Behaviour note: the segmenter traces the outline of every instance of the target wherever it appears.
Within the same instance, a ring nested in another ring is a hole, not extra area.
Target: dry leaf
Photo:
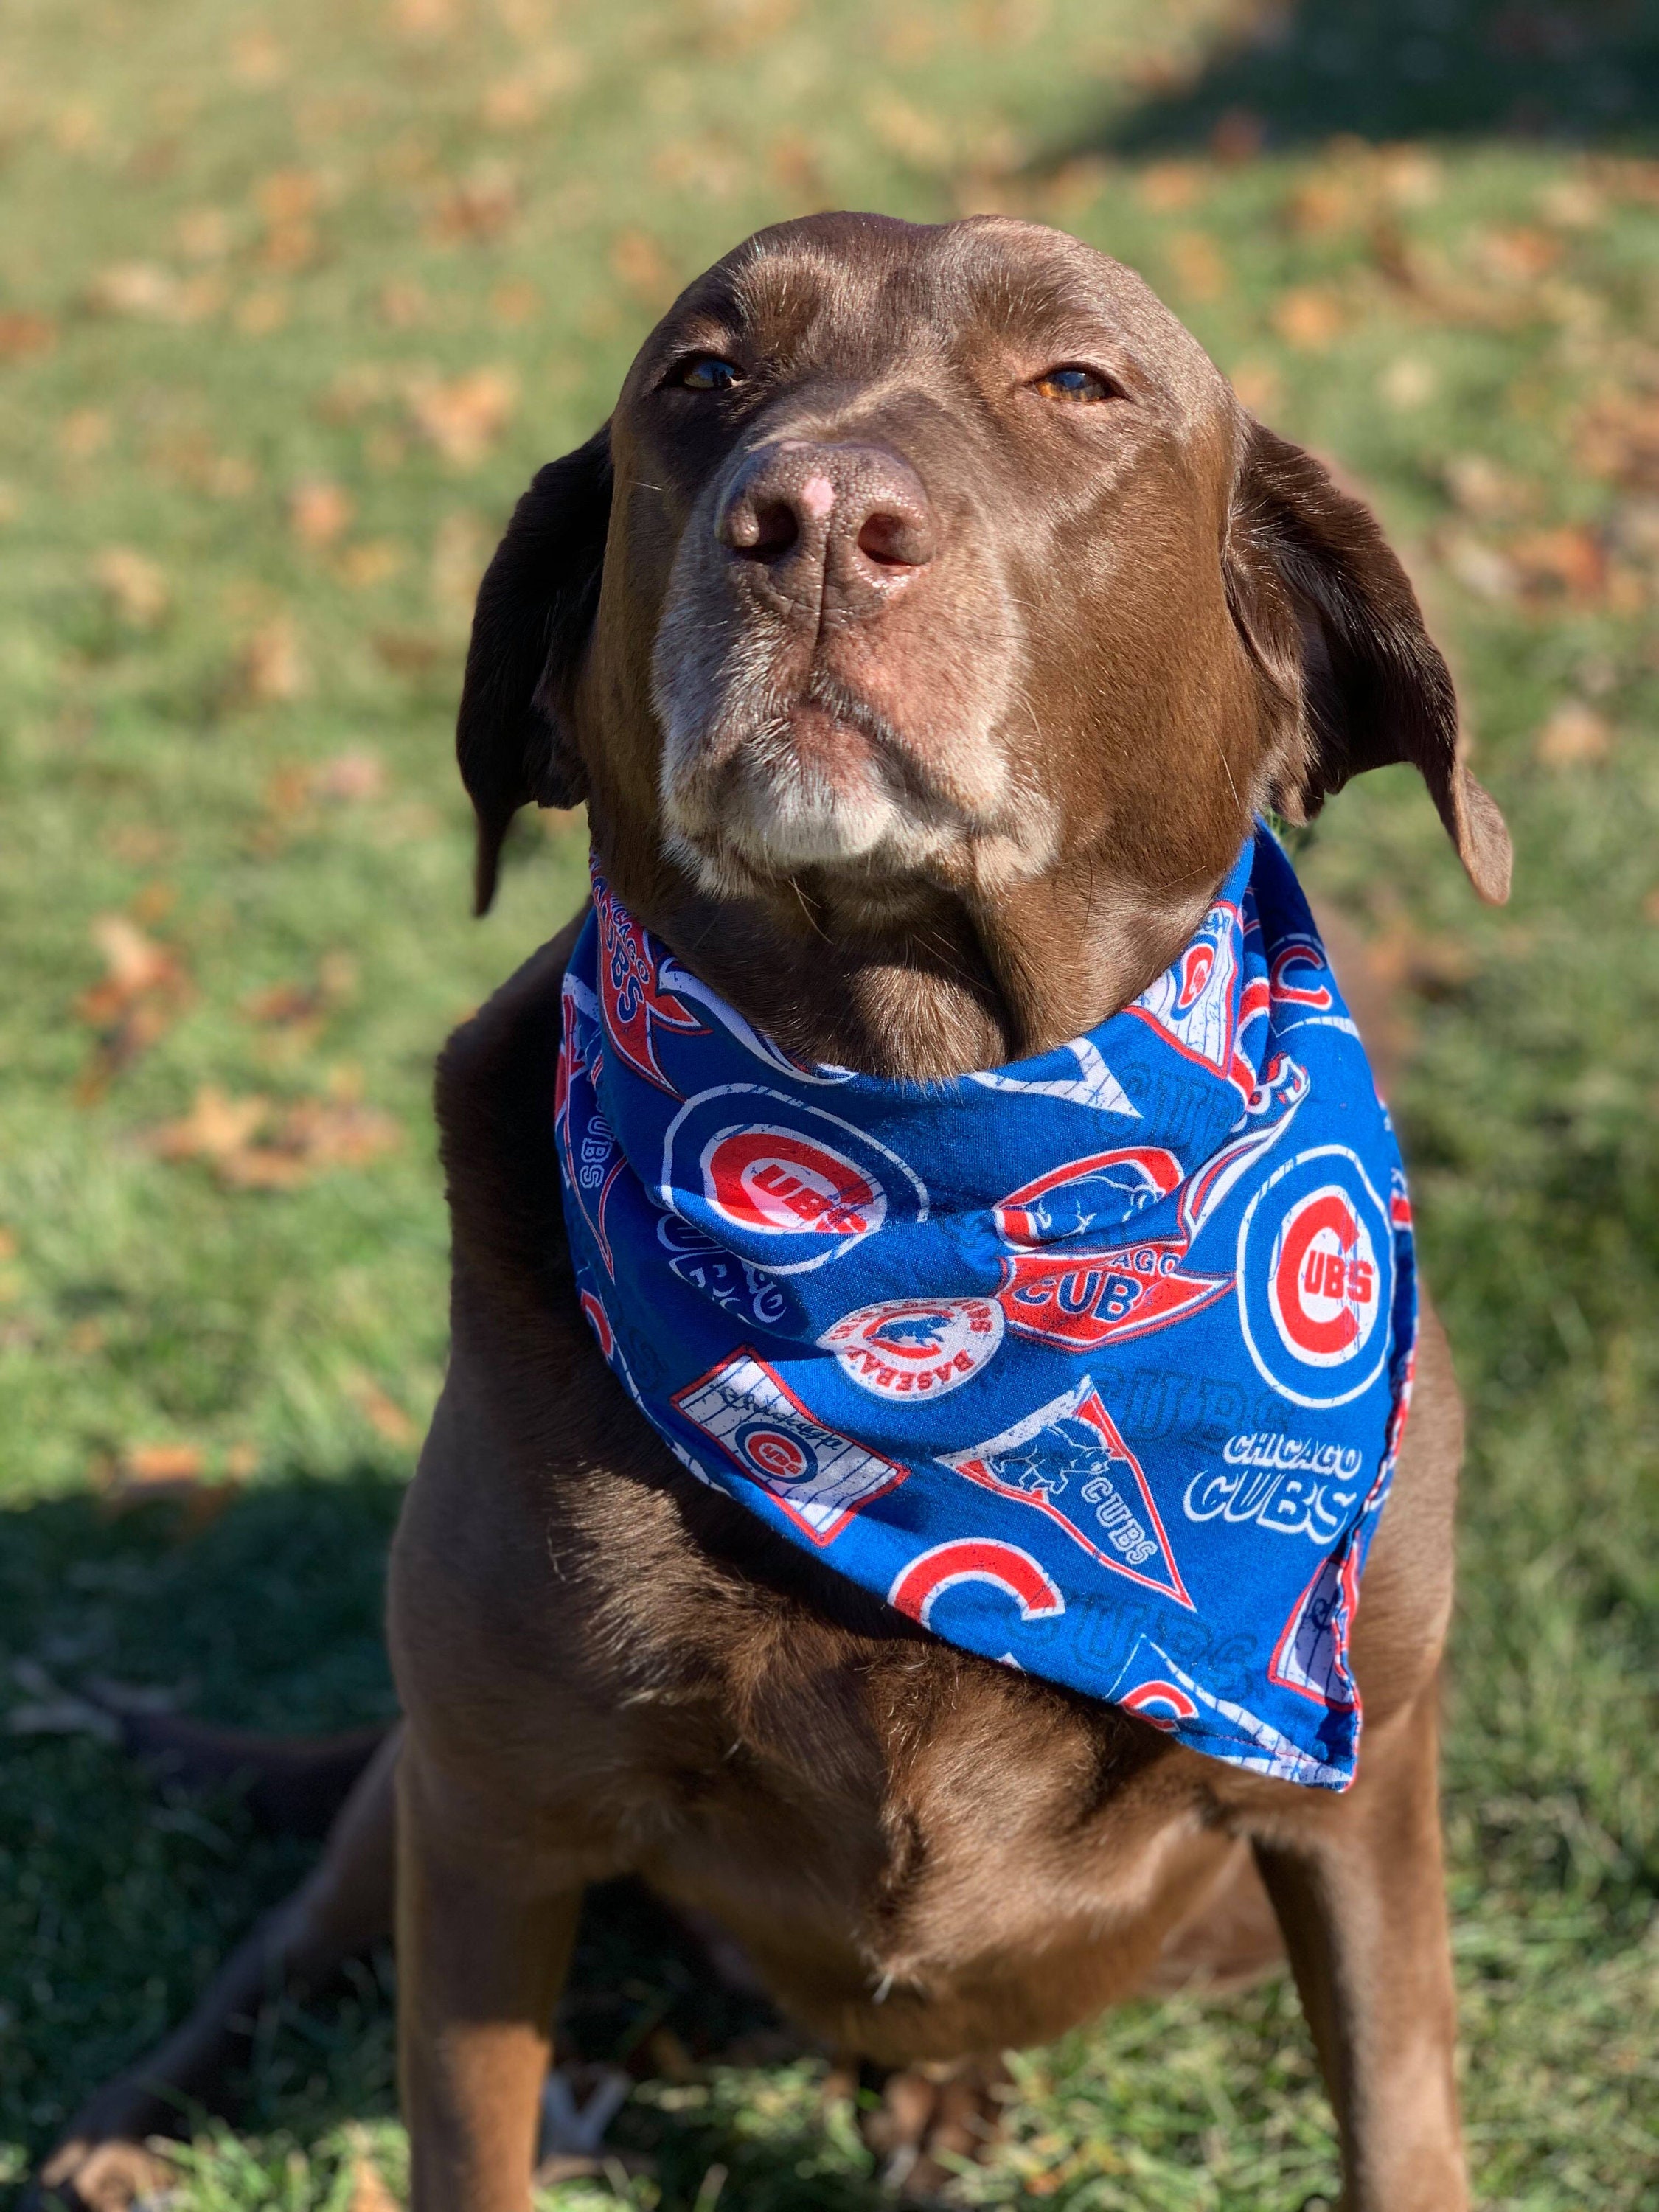
[[[1179,212],[1196,202],[1203,188],[1203,172],[1193,162],[1162,161],[1152,164],[1141,175],[1138,194],[1142,204],[1151,211],[1160,214]]]
[[[247,295],[236,309],[234,318],[238,330],[248,336],[266,336],[283,327],[289,315],[289,303],[285,295],[270,289],[259,289]]]
[[[147,1140],[148,1148],[158,1158],[172,1161],[200,1158],[216,1164],[239,1152],[268,1116],[269,1102],[259,1095],[234,1099],[211,1085],[199,1087],[190,1114],[151,1132]]]
[[[382,797],[387,784],[383,760],[369,748],[351,747],[318,766],[309,775],[309,789],[318,799],[344,802],[365,801]]]
[[[423,287],[411,279],[391,279],[381,287],[377,303],[380,318],[388,327],[399,331],[417,327],[429,319],[430,301]]]
[[[153,629],[166,616],[169,604],[169,592],[163,573],[155,562],[130,547],[111,546],[94,556],[93,574],[123,621],[137,629]]]
[[[434,535],[429,568],[430,588],[434,611],[446,629],[461,635],[470,625],[475,599],[489,555],[490,539],[481,519],[465,511],[451,514],[441,521]]]
[[[141,1485],[192,1480],[200,1476],[206,1462],[200,1447],[179,1443],[149,1443],[130,1446],[122,1455],[120,1474],[126,1482]]]
[[[283,50],[269,30],[260,26],[240,33],[231,46],[231,72],[240,82],[252,88],[264,88],[281,81],[288,67]]]
[[[372,589],[392,577],[407,563],[408,549],[397,539],[384,538],[363,541],[343,550],[336,563],[337,573],[350,589]]]
[[[1499,605],[1518,596],[1522,580],[1515,564],[1506,555],[1463,530],[1437,533],[1433,544],[1437,555],[1458,583],[1474,596]]]
[[[533,320],[541,310],[541,295],[536,286],[526,278],[510,279],[493,289],[489,296],[490,313],[496,321],[508,327],[521,327]]]
[[[1474,241],[1474,258],[1485,273],[1500,282],[1513,284],[1534,284],[1558,264],[1564,252],[1563,240],[1550,233],[1528,226],[1480,232]]]
[[[470,468],[480,462],[512,417],[518,398],[517,379],[509,369],[485,368],[447,381],[421,380],[412,387],[408,404],[413,425],[436,448],[443,459],[457,467]]]
[[[135,318],[167,320],[177,319],[180,290],[179,279],[156,263],[132,262],[109,266],[94,277],[87,294],[88,305],[98,312]]]
[[[220,207],[208,206],[188,210],[179,217],[174,230],[180,251],[192,260],[211,261],[223,258],[229,252],[232,242],[232,228],[228,212]]]
[[[1534,757],[1540,764],[1553,769],[1572,768],[1605,760],[1611,748],[1612,732],[1606,718],[1582,702],[1567,701],[1554,710],[1537,735],[1534,748]]]
[[[1565,526],[1528,533],[1510,542],[1506,550],[1526,586],[1549,594],[1562,594],[1580,604],[1599,599],[1608,578],[1606,549],[1597,536],[1582,526]]]
[[[630,228],[619,233],[611,246],[610,264],[614,275],[630,291],[648,305],[665,304],[677,289],[672,269],[660,246],[644,229]]]
[[[24,360],[50,351],[57,341],[57,326],[52,319],[42,313],[23,311],[0,313],[0,362]]]
[[[1257,360],[1248,360],[1237,364],[1231,377],[1237,397],[1243,406],[1260,417],[1277,408],[1282,396],[1282,384],[1277,369],[1271,363]]]
[[[309,678],[295,627],[289,618],[281,616],[264,624],[246,640],[237,661],[238,687],[244,697],[256,704],[280,703],[297,698],[305,690]]]
[[[1183,230],[1170,240],[1169,252],[1178,285],[1189,298],[1200,301],[1215,299],[1225,290],[1230,280],[1229,269],[1214,240],[1205,232]]]
[[[437,640],[414,633],[383,631],[375,633],[371,640],[374,651],[384,666],[394,673],[409,678],[426,676],[447,655],[447,648]]]
[[[951,132],[941,118],[924,112],[893,92],[872,94],[865,104],[865,118],[872,135],[886,151],[914,168],[936,173],[950,168],[955,155]]]
[[[419,1428],[400,1406],[368,1376],[359,1376],[351,1378],[346,1385],[349,1395],[379,1435],[393,1444],[407,1446],[418,1441]]]
[[[1433,366],[1419,357],[1403,355],[1388,365],[1378,379],[1378,390],[1389,407],[1403,411],[1422,406],[1433,398],[1437,386]]]
[[[58,431],[58,442],[63,451],[75,459],[92,459],[108,445],[113,430],[109,415],[97,409],[83,408],[75,410],[64,417]]]
[[[319,549],[330,544],[348,528],[355,515],[356,505],[351,496],[343,487],[329,479],[317,478],[301,482],[289,495],[289,520],[294,533],[305,545]]]
[[[521,195],[513,173],[499,161],[480,163],[467,177],[446,186],[434,205],[428,227],[432,234],[439,242],[488,242],[500,236],[518,212]]]
[[[1476,453],[1455,454],[1445,463],[1444,474],[1448,489],[1457,505],[1468,514],[1485,519],[1510,516],[1524,512],[1535,501],[1533,488],[1508,472],[1487,457]]]
[[[1340,334],[1345,320],[1343,307],[1334,294],[1316,286],[1294,287],[1281,294],[1272,312],[1273,326],[1285,341],[1299,350],[1322,351]]]
[[[100,1032],[97,1044],[76,1085],[76,1101],[89,1105],[104,1094],[114,1075],[163,1035],[190,995],[189,980],[178,953],[149,938],[129,916],[112,913],[94,919],[90,933],[106,963],[106,976],[81,994],[74,1008],[78,1018]]]

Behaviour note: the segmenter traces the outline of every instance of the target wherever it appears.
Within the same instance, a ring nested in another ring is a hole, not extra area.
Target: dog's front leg
[[[1256,1856],[1279,1917],[1340,2129],[1344,2174],[1343,2212],[1463,2212],[1468,2203],[1455,2085],[1455,2007],[1444,1894],[1437,1790],[1437,1682],[1431,1682],[1413,1704],[1365,1735],[1358,1780],[1347,1796],[1310,1802],[1293,1822],[1256,1832]]]
[[[523,1826],[476,1800],[422,1753],[412,1733],[399,1765],[397,1897],[399,2057],[403,2106],[410,2139],[412,2212],[526,2212],[541,2092],[549,2063],[552,2014],[570,1955],[581,1893],[580,1883],[562,1887],[513,1837]]]

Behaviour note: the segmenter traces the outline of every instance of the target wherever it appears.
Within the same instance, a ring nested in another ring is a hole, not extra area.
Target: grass
[[[324,1727],[387,1709],[377,1619],[382,1548],[443,1359],[445,1238],[426,1100],[432,1054],[447,1029],[570,910],[581,878],[579,824],[526,825],[495,915],[467,920],[467,823],[448,749],[469,595],[499,524],[535,465],[586,434],[675,283],[762,220],[830,203],[929,216],[1006,204],[1055,221],[1142,267],[1272,422],[1339,459],[1385,514],[1456,662],[1480,764],[1516,832],[1516,897],[1502,915],[1476,909],[1417,785],[1394,770],[1337,800],[1306,845],[1304,872],[1371,937],[1406,994],[1416,1048],[1401,1103],[1429,1271],[1472,1409],[1445,1773],[1471,2148],[1480,2201],[1542,2212],[1659,2206],[1659,1767],[1653,1752],[1659,1660],[1659,167],[1650,161],[1655,8],[1284,7],[1254,19],[1211,0],[1152,13],[1121,0],[710,0],[581,11],[546,0],[12,1],[0,100],[0,1629],[15,1733],[0,1739],[0,2172],[16,2180],[88,2087],[153,2039],[303,1856],[252,1836],[237,1804],[155,1796],[95,1738],[40,1731],[88,1675],[137,1680],[229,1721]],[[1334,2188],[1332,2135],[1293,1999],[1275,1987],[1235,2003],[1137,2008],[1023,2063],[1006,2153],[963,2191],[978,2203],[1268,2211]],[[561,2205],[869,2207],[878,2197],[845,2118],[820,2116],[814,2063],[729,2044],[667,1938],[615,1899],[591,1923],[572,2033],[598,2057],[632,2045],[653,2059],[616,2137],[658,2158],[657,2178],[567,2186]],[[334,2004],[272,2021],[236,2133],[204,2131],[176,2200],[192,2212],[356,2206],[365,2156],[399,2176],[384,1963]]]

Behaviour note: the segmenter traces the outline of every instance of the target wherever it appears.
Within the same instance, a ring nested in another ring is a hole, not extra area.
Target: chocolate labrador
[[[1358,770],[1401,760],[1417,768],[1478,890],[1506,896],[1510,845],[1498,810],[1460,761],[1453,689],[1405,575],[1371,516],[1305,453],[1254,422],[1194,340],[1127,268],[1048,228],[995,216],[931,228],[842,213],[761,232],[689,287],[641,349],[607,427],[535,477],[481,586],[459,724],[459,766],[477,812],[480,909],[518,808],[585,803],[613,891],[692,971],[789,1054],[896,1079],[938,1079],[1052,1049],[1134,999],[1189,939],[1261,809],[1299,823]],[[1000,2051],[1042,2041],[1177,1973],[1247,1972],[1282,1934],[1340,2123],[1347,2212],[1451,2212],[1468,2203],[1454,2083],[1455,2021],[1437,1803],[1437,1679],[1449,1610],[1461,1414],[1443,1335],[1425,1314],[1414,1413],[1364,1581],[1352,1650],[1367,1719],[1358,1783],[1344,1795],[1253,1774],[1182,1747],[1146,1720],[941,1643],[686,1474],[629,1401],[577,1310],[551,1134],[562,977],[575,923],[530,961],[444,1051],[436,1092],[454,1236],[452,1361],[392,1554],[389,1632],[405,1726],[366,1766],[309,1884],[241,1953],[149,2075],[199,2083],[222,2053],[227,2024],[277,1972],[313,1978],[383,1923],[395,1839],[401,2069],[419,2212],[508,2212],[526,2205],[552,2017],[585,1886],[627,1869],[734,1935],[782,2008],[828,2045],[885,2072],[871,2132],[924,2193],[986,2124]],[[48,2172],[64,2188],[120,2190],[112,2146],[152,2112],[130,2079],[89,2110]]]

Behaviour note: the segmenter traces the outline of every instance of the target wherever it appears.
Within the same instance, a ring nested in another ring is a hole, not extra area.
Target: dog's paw
[[[177,2169],[158,2149],[138,2141],[109,2137],[94,2142],[73,2135],[57,2148],[39,2171],[19,2212],[125,2212],[165,2193],[178,2179]]]
[[[908,2202],[924,2203],[937,2197],[963,2163],[985,2158],[1000,2132],[1008,2074],[1000,2058],[924,2064],[884,2074],[867,2067],[860,2069],[860,2128],[866,2145],[880,2160],[883,2181]]]

